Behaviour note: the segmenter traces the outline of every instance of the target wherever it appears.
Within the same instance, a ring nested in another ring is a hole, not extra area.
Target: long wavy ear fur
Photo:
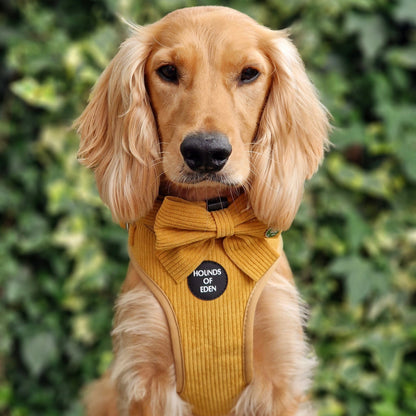
[[[265,51],[274,68],[269,95],[259,125],[258,134],[252,149],[252,164],[253,176],[251,180],[250,197],[253,208],[258,218],[270,226],[280,230],[285,230],[289,228],[298,209],[303,193],[305,180],[310,178],[319,166],[328,143],[329,124],[327,111],[318,99],[315,89],[306,75],[303,63],[296,49],[287,36],[285,31],[271,32],[272,36]]]
[[[109,207],[115,221],[122,223],[134,221],[146,214],[151,208],[158,192],[159,186],[157,167],[157,161],[159,157],[159,145],[156,127],[145,85],[145,63],[150,52],[151,44],[148,28],[135,27],[133,35],[122,44],[118,53],[101,75],[94,88],[88,105],[74,124],[81,138],[78,156],[81,163],[94,170],[98,189],[102,199]]]

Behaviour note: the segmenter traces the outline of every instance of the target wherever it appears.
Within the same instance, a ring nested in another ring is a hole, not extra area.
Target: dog
[[[132,33],[97,81],[87,106],[75,124],[81,139],[78,157],[83,165],[93,169],[101,198],[111,211],[115,221],[128,227],[131,262],[116,307],[113,333],[114,361],[107,374],[88,388],[85,401],[88,415],[183,416],[255,415],[260,416],[297,416],[314,414],[308,393],[315,364],[303,331],[306,313],[293,281],[291,270],[283,250],[280,232],[289,229],[301,201],[305,181],[314,174],[321,162],[328,144],[328,115],[305,71],[303,63],[286,30],[274,31],[262,26],[244,14],[225,7],[208,6],[181,9],[144,28],[130,24]],[[226,312],[234,302],[230,287],[238,280],[230,275],[225,283],[220,277],[233,269],[251,289],[242,303],[242,317]],[[254,237],[242,235],[246,225],[229,225],[231,211],[255,228]],[[183,291],[172,300],[165,294],[172,289],[162,287],[169,273],[176,274],[173,292],[180,285]],[[220,316],[206,323],[197,311],[214,308],[215,303],[221,304]],[[246,278],[252,261],[257,262],[253,269],[267,268],[264,278]],[[187,254],[188,248],[176,247],[190,235],[190,246],[199,247],[197,254]],[[196,216],[204,221],[197,237],[193,227]],[[224,250],[236,245],[235,262],[230,260]],[[215,247],[221,254],[205,254],[200,247]],[[160,282],[148,276],[152,268],[159,269]],[[183,229],[176,234],[170,227],[181,221]],[[192,328],[181,323],[192,314]],[[214,265],[197,268],[201,259]],[[155,235],[158,228],[167,228],[167,234]],[[195,304],[195,310],[182,312],[191,304]],[[188,360],[192,354],[197,356],[195,363]],[[237,336],[229,335],[238,325]],[[242,263],[242,272],[234,263]],[[158,218],[163,209],[165,218]]]

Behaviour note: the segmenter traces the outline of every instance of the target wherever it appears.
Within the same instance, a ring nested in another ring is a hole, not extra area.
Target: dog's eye
[[[169,65],[164,65],[160,67],[156,71],[160,78],[161,78],[165,81],[173,83],[177,83],[179,79],[179,74],[176,67],[174,65],[168,64]]]
[[[244,84],[250,83],[254,81],[260,76],[260,72],[256,69],[251,67],[250,67],[243,69],[243,70],[240,75],[240,81],[243,85]]]

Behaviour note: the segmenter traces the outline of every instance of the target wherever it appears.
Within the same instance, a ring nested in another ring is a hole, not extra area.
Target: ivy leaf
[[[360,257],[356,256],[347,256],[336,260],[331,264],[330,271],[335,274],[343,276],[346,281],[347,297],[348,301],[351,306],[356,306],[363,302],[366,298],[376,290],[384,286],[384,277],[381,272],[376,271],[371,263]]]
[[[41,84],[31,76],[15,82],[11,86],[11,91],[19,97],[32,106],[44,108],[53,111],[59,110],[63,103],[63,99],[58,94],[56,81],[50,80],[47,81],[43,84]]]
[[[367,171],[359,167],[346,162],[340,154],[334,154],[328,158],[327,165],[329,171],[336,181],[340,184],[351,190],[360,192],[380,198],[384,198],[389,199],[394,191],[394,182],[386,166],[382,165],[372,171]]]
[[[401,67],[411,69],[416,68],[416,46],[411,46],[407,47],[403,47],[391,48],[387,54],[386,53],[386,58],[391,64],[401,66]]]
[[[396,9],[394,12],[394,15],[397,20],[401,22],[409,22],[416,23],[416,2],[413,0],[400,0]]]
[[[398,156],[401,160],[403,164],[403,168],[410,179],[416,182],[416,142],[414,134],[405,134],[402,138],[399,145],[396,150]]]
[[[380,369],[388,380],[396,380],[399,375],[400,369],[404,355],[406,351],[407,347],[401,328],[397,325],[389,325],[391,326],[379,327],[365,337],[362,341],[372,353],[373,359],[375,363]]]
[[[412,105],[398,105],[387,104],[380,106],[380,114],[384,117],[385,123],[386,134],[396,154],[401,161],[404,169],[410,180],[416,180],[416,141],[414,136],[414,132],[416,127],[416,120],[415,116],[416,110],[416,106]]]
[[[353,251],[358,250],[361,246],[365,238],[366,237],[371,234],[372,230],[371,229],[356,209],[352,208],[346,212],[346,218],[348,225],[346,232],[346,236],[348,240],[350,246]]]
[[[58,355],[58,350],[55,337],[50,333],[42,332],[44,333],[39,333],[24,339],[21,353],[23,361],[33,376],[37,377],[51,364],[55,361]]]
[[[386,42],[386,30],[385,25],[381,17],[377,16],[363,16],[356,14],[352,14],[347,18],[346,25],[346,31],[352,34],[357,34],[359,44],[364,55],[367,60],[372,62]]]

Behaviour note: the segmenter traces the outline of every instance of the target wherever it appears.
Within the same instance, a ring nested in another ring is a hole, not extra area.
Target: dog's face
[[[299,206],[305,180],[315,172],[323,156],[329,126],[326,112],[306,74],[300,57],[284,31],[273,31],[258,24],[246,15],[224,7],[197,7],[179,10],[146,27],[133,27],[134,34],[122,44],[120,50],[101,76],[94,89],[90,102],[76,123],[81,139],[79,154],[81,162],[94,169],[98,187],[102,198],[109,206],[117,222],[133,222],[149,211],[159,193],[175,195],[194,200],[202,200],[221,195],[232,196],[246,191],[257,217],[268,225],[283,230],[289,227]]]
[[[147,86],[158,127],[161,147],[163,173],[167,181],[180,187],[183,193],[195,195],[199,193],[201,199],[227,192],[227,188],[246,186],[250,173],[250,151],[257,132],[258,124],[270,86],[273,67],[263,51],[262,38],[258,30],[258,26],[247,18],[242,27],[241,19],[234,19],[222,14],[213,19],[209,14],[185,21],[171,17],[164,22],[164,26],[157,35],[156,43],[146,63],[146,74]],[[200,191],[193,193],[189,191],[195,188]]]

